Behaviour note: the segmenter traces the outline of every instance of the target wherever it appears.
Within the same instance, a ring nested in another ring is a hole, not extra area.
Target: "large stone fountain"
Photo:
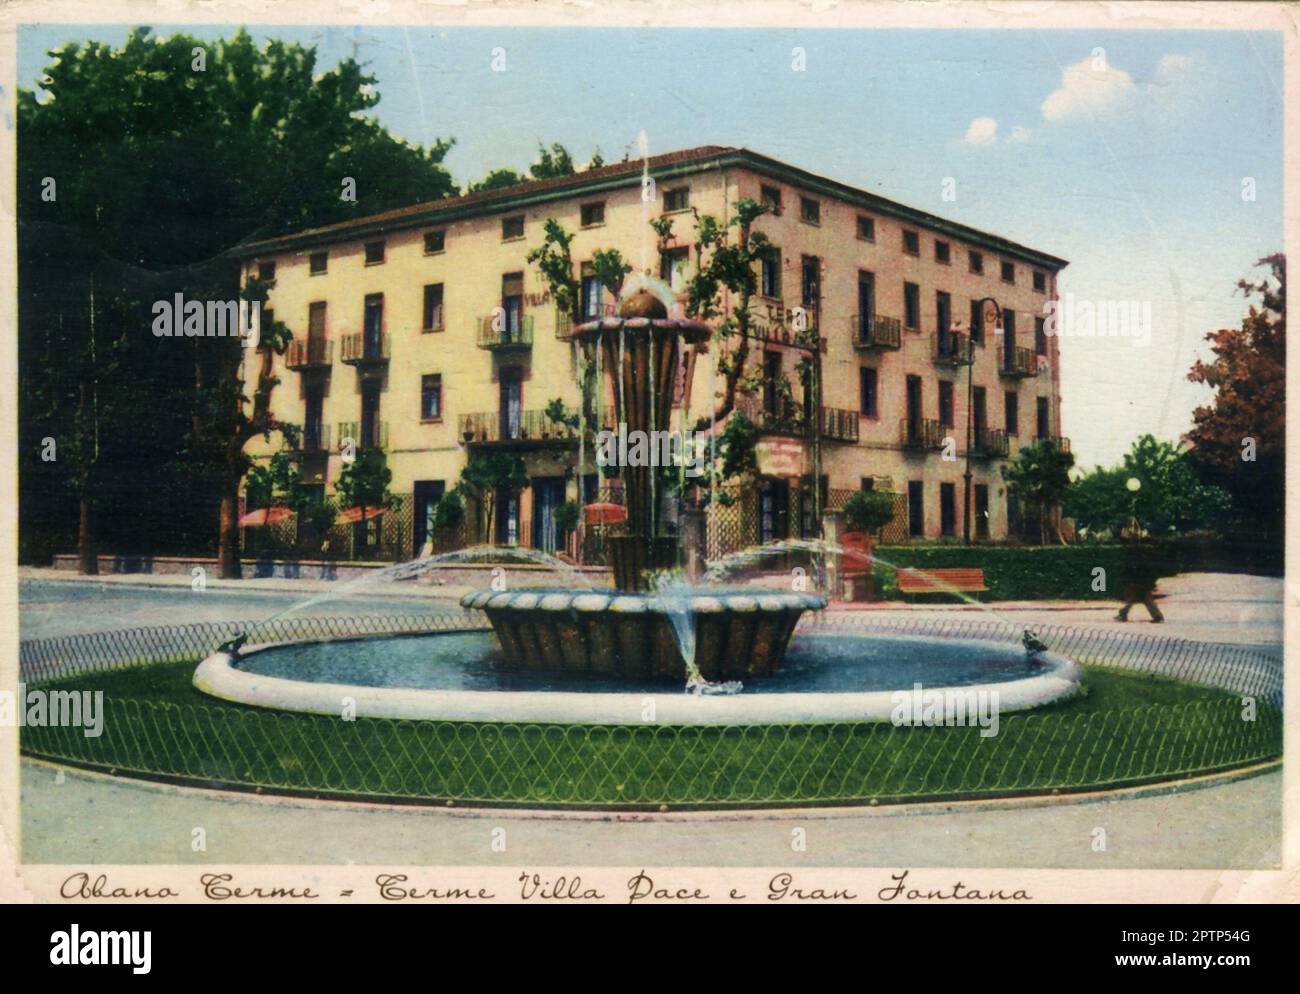
[[[790,636],[804,610],[825,608],[823,597],[796,592],[688,590],[674,582],[651,589],[652,579],[681,565],[678,538],[662,535],[650,466],[621,466],[627,514],[621,533],[608,537],[616,592],[542,590],[480,591],[464,596],[462,606],[484,610],[500,641],[506,668],[527,671],[637,679],[656,678],[680,680],[687,675],[710,682],[771,674],[781,665]],[[617,317],[599,319],[578,326],[571,335],[585,349],[599,351],[614,409],[629,432],[668,432],[675,380],[682,348],[708,339],[711,330],[705,323],[668,317],[669,289],[646,277],[620,302]]]

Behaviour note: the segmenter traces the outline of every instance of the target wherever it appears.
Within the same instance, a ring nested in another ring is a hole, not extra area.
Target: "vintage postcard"
[[[0,843],[6,899],[78,909],[123,903],[864,903],[1281,902],[1296,899],[1294,814],[1284,791],[1286,567],[1286,288],[1295,220],[1297,8],[1280,4],[556,4],[335,6],[11,4],[0,17],[3,73],[7,473]],[[108,954],[82,933],[51,939],[55,965]]]

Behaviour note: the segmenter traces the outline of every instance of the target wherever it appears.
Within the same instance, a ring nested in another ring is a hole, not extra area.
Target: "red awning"
[[[584,514],[586,522],[593,525],[618,524],[627,521],[627,509],[622,505],[606,502],[598,502],[585,505]]]
[[[240,517],[238,523],[240,527],[259,527],[273,525],[292,517],[295,513],[291,508],[280,506],[269,508],[263,508],[248,512]]]
[[[337,519],[338,523],[354,523],[379,517],[385,513],[386,509],[382,507],[370,506],[359,506],[346,509],[339,514]]]

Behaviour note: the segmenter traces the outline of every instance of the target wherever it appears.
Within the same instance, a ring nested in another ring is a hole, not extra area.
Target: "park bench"
[[[958,593],[980,593],[988,590],[985,581],[982,568],[933,568],[926,570],[915,568],[899,569],[897,577],[899,592],[905,595]]]

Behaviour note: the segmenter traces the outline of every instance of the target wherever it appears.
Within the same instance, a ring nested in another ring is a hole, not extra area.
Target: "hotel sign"
[[[797,440],[768,437],[760,440],[755,447],[760,475],[788,478],[804,476],[804,444]]]

